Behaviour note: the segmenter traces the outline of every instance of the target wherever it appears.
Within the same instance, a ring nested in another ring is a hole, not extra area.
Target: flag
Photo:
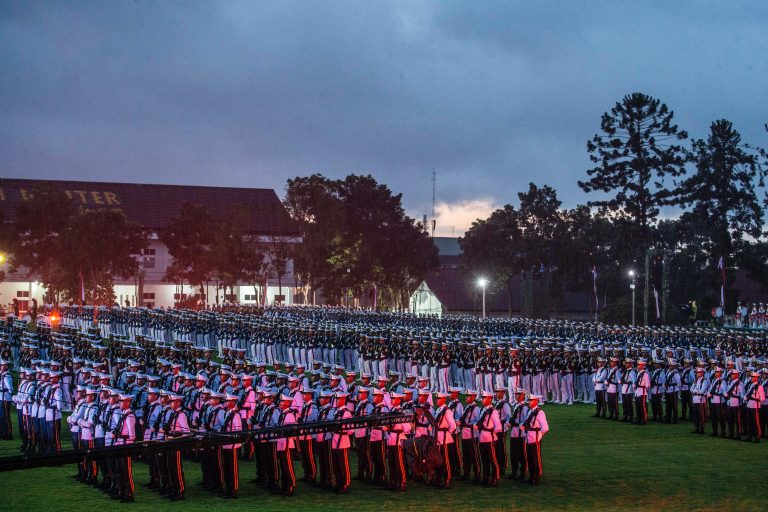
[[[85,305],[85,292],[83,276],[82,272],[80,272],[79,275],[80,296],[81,300],[81,305]]]
[[[376,310],[377,308],[378,289],[376,284],[374,282],[373,287],[373,309]]]
[[[725,265],[724,258],[725,257],[721,256],[718,262],[718,268],[721,272],[721,285],[720,302],[720,306],[724,308],[724,293],[726,278],[726,270]]]
[[[599,300],[598,296],[596,280],[597,280],[597,271],[596,266],[593,265],[592,271],[593,283],[593,288],[595,299],[595,311],[597,312],[599,309]]]
[[[592,269],[593,285],[593,289],[595,297],[595,321],[598,321],[599,302],[596,279],[597,281],[597,270],[594,264]]]

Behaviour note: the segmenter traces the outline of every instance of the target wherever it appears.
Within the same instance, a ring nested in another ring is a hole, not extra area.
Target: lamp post
[[[632,326],[635,327],[635,288],[636,288],[634,280],[635,276],[634,270],[629,270],[628,274],[630,278],[630,287],[632,295]]]
[[[477,284],[481,287],[482,291],[482,318],[485,319],[486,317],[486,296],[485,292],[486,290],[486,286],[488,282],[486,278],[482,277],[477,280]]]

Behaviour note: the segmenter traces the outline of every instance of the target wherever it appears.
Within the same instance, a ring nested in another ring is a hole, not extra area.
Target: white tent
[[[443,311],[443,306],[439,299],[429,287],[425,281],[422,281],[418,288],[412,293],[410,300],[410,308],[412,313],[424,315],[436,315],[441,316]]]

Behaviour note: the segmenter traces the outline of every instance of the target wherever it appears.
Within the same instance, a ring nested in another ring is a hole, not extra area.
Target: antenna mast
[[[431,236],[434,237],[435,230],[436,224],[435,214],[436,192],[436,172],[433,167],[432,176],[432,210],[431,215],[432,219],[431,224]]]

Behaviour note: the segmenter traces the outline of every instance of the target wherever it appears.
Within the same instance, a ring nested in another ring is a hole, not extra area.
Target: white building
[[[215,283],[211,283],[201,296],[199,288],[193,289],[190,285],[180,286],[164,282],[165,271],[173,260],[167,248],[158,238],[157,233],[175,217],[185,202],[204,205],[213,217],[225,214],[230,206],[243,203],[253,209],[250,230],[266,243],[277,241],[289,243],[300,243],[299,234],[274,190],[266,189],[111,183],[10,179],[0,178],[0,207],[7,222],[14,219],[17,205],[25,201],[34,201],[34,190],[43,184],[61,188],[77,206],[88,208],[118,208],[124,212],[128,220],[144,227],[151,233],[150,244],[140,259],[140,271],[129,280],[115,280],[114,291],[119,304],[143,305],[150,307],[171,307],[181,299],[196,296],[207,304],[230,302],[256,305],[259,297],[271,304],[277,302],[293,304],[297,291],[292,262],[288,261],[285,274],[278,279],[272,272],[265,283],[241,283],[232,290],[216,290]],[[22,269],[10,274],[7,262],[0,267],[6,274],[5,279],[0,285],[0,304],[8,305],[15,297],[19,302],[20,310],[25,311],[33,297],[42,305],[45,292],[44,287]]]
[[[422,281],[418,288],[411,294],[410,301],[410,312],[421,315],[433,315],[442,316],[443,310],[443,305],[435,293],[430,288],[426,281]]]

